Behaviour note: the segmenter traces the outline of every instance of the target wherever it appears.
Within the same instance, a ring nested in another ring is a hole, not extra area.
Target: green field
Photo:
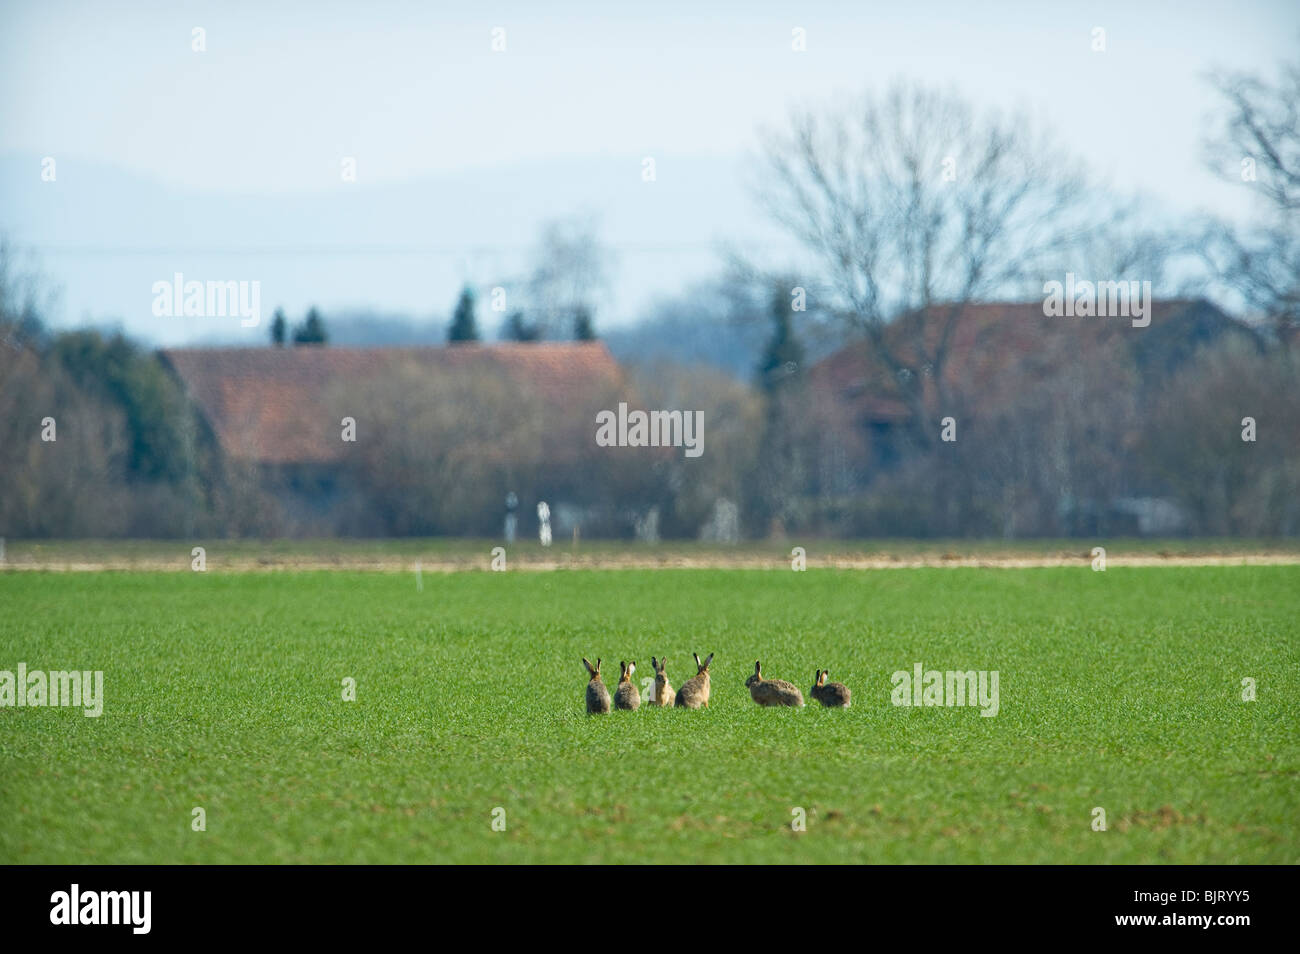
[[[0,709],[0,863],[423,862],[1300,862],[1300,566],[1135,568],[1096,573],[1080,568],[833,570],[625,570],[425,574],[421,591],[410,573],[323,572],[0,572],[0,668],[104,670],[106,703],[100,719],[70,708]],[[674,686],[691,674],[690,652],[716,652],[708,711],[654,710],[586,717],[581,656],[602,657],[611,683],[620,658],[635,658],[646,677],[651,654],[667,656]],[[890,704],[890,674],[919,662],[930,668],[1000,672],[1000,714],[984,719],[977,708],[902,708]],[[758,657],[766,673],[808,687],[820,666],[853,689],[851,710],[764,710],[752,704],[742,684]],[[1242,677],[1257,680],[1258,701],[1242,701]],[[357,680],[357,702],[341,700],[344,676]],[[206,809],[207,831],[191,831],[193,807]],[[1108,831],[1092,831],[1093,808],[1106,809]],[[791,831],[793,808],[806,811],[807,831]],[[505,832],[490,826],[496,807],[505,809]]]

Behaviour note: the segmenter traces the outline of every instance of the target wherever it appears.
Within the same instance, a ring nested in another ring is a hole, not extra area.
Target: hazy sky
[[[1233,194],[1204,171],[1199,145],[1211,104],[1201,74],[1214,67],[1269,69],[1300,47],[1300,2],[1005,3],[929,2],[650,3],[148,2],[41,2],[0,5],[0,157],[58,157],[61,173],[81,162],[113,167],[189,194],[216,192],[277,196],[338,191],[342,156],[356,157],[359,189],[543,162],[558,195],[570,204],[588,166],[576,166],[569,182],[566,160],[627,162],[627,190],[639,189],[641,156],[660,159],[660,184],[672,181],[674,159],[743,160],[760,125],[779,123],[793,104],[822,101],[906,76],[953,88],[978,104],[1027,107],[1054,125],[1117,190],[1144,190],[1175,208],[1236,213]],[[676,274],[653,277],[654,262],[629,247],[620,267],[633,287],[677,291]],[[42,246],[85,241],[75,222],[57,236],[39,223],[9,221],[0,203],[0,228]],[[409,308],[411,295],[356,288],[347,303]],[[682,237],[726,237],[728,221],[682,222]],[[69,289],[77,286],[76,260],[51,256],[44,264]],[[636,224],[624,215],[612,244],[635,245]],[[807,52],[791,51],[792,28],[807,30]],[[205,242],[203,222],[192,222],[186,235],[194,246]],[[191,50],[193,27],[206,30],[206,53]],[[1106,30],[1106,52],[1091,51],[1094,27]],[[506,52],[492,52],[492,29],[504,28]],[[38,184],[0,183],[0,198]],[[573,210],[542,205],[529,215],[562,215]],[[736,221],[734,238],[752,234],[752,222]],[[78,318],[94,309],[79,299],[69,306]],[[622,319],[644,301],[622,300]]]

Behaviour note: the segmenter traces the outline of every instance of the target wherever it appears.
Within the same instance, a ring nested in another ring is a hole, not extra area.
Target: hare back
[[[801,691],[791,683],[784,680],[765,680],[751,687],[751,696],[758,704],[766,706],[802,706],[804,702]]]
[[[614,704],[615,708],[626,710],[634,710],[640,706],[640,696],[637,687],[630,682],[623,682],[617,687],[614,697]]]
[[[705,674],[699,674],[685,682],[677,693],[675,703],[678,707],[699,708],[708,700],[709,692],[709,683]]]
[[[826,707],[850,707],[850,690],[842,683],[829,683],[814,689],[814,696]]]

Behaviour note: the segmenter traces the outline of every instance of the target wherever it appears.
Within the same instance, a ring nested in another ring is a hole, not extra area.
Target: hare
[[[675,706],[695,709],[708,706],[710,691],[710,677],[708,669],[714,656],[711,652],[702,664],[697,654],[693,654],[697,667],[697,674],[682,685],[675,697]]]
[[[582,662],[591,676],[586,691],[586,710],[588,714],[602,714],[610,712],[611,704],[609,691],[601,680],[600,670],[601,662],[599,657],[594,667],[584,656]]]
[[[655,674],[655,678],[653,694],[650,700],[650,704],[665,707],[671,707],[675,704],[676,693],[669,683],[665,670],[666,659],[657,659],[652,656],[652,664]]]
[[[620,661],[620,678],[614,694],[614,705],[615,709],[634,711],[639,707],[641,701],[638,689],[631,680],[636,667],[634,661],[629,664]]]
[[[827,683],[828,670],[818,669],[815,678],[815,682],[810,691],[813,698],[820,702],[826,707],[837,707],[848,708],[850,704],[850,691],[844,684],[836,682]]]
[[[804,699],[799,689],[792,683],[782,680],[765,680],[761,675],[761,664],[756,660],[754,674],[747,678],[745,685],[749,688],[752,699],[761,706],[788,706],[795,707],[804,705]]]

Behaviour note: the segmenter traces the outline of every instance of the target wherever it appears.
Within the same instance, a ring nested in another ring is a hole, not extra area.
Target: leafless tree
[[[1300,391],[1294,383],[1300,370],[1300,356],[1293,350],[1264,352],[1240,340],[1204,351],[1161,388],[1152,405],[1144,410],[1139,466],[1163,482],[1191,517],[1190,531],[1197,534],[1251,536],[1295,535],[1300,529]],[[1257,428],[1258,440],[1242,440],[1246,414]]]
[[[432,376],[415,363],[400,363],[382,375],[338,384],[326,397],[328,406],[365,408],[374,451],[357,459],[355,476],[381,521],[380,531],[387,534],[482,533],[489,531],[508,488],[503,479],[510,470],[526,474],[536,469],[541,456],[542,425],[537,400],[504,374],[484,374],[482,368],[457,368]]]
[[[1221,126],[1210,135],[1206,145],[1207,164],[1215,172],[1253,192],[1257,221],[1251,228],[1241,231],[1223,223],[1213,228],[1206,246],[1208,257],[1226,283],[1241,294],[1247,306],[1267,318],[1282,343],[1289,344],[1300,325],[1300,63],[1285,66],[1276,84],[1242,73],[1218,74],[1211,81],[1228,108]]]
[[[677,449],[652,456],[644,465],[663,492],[661,499],[666,506],[665,524],[668,535],[695,536],[722,498],[738,505],[742,520],[747,519],[746,476],[758,463],[758,451],[762,433],[762,402],[754,389],[724,372],[702,366],[657,363],[634,369],[632,388],[635,404],[646,408],[687,409],[703,414],[703,452],[698,458],[688,458]]]
[[[1109,221],[1107,215],[1089,197],[1084,178],[1067,155],[1026,117],[976,112],[958,96],[900,82],[885,92],[825,111],[796,111],[787,128],[767,133],[764,145],[766,173],[762,197],[771,215],[812,253],[830,301],[822,303],[849,331],[866,337],[872,353],[897,380],[901,397],[907,402],[916,438],[924,445],[933,442],[932,428],[926,427],[925,384],[929,379],[940,398],[955,328],[967,303],[1044,281],[1063,262],[1062,251],[1081,243]],[[909,315],[907,340],[886,332],[891,322]]]
[[[548,222],[543,228],[536,256],[536,264],[527,284],[528,297],[536,315],[535,321],[545,337],[589,337],[598,304],[608,285],[609,255],[599,241],[594,224],[587,219],[574,219]]]

